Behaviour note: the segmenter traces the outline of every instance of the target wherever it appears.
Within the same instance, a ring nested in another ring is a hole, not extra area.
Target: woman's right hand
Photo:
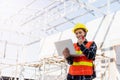
[[[66,58],[70,56],[70,52],[68,48],[66,48],[63,50],[63,54],[64,58]]]

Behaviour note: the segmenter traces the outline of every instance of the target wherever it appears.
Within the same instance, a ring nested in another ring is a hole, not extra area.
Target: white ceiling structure
[[[29,44],[35,42],[39,42],[42,37],[45,37],[50,35],[54,33],[62,31],[72,27],[75,23],[79,22],[86,23],[99,17],[106,15],[110,13],[115,12],[120,9],[120,1],[118,0],[28,0],[0,0],[0,42],[16,45],[24,45]]]
[[[16,65],[22,62],[24,65],[24,61],[32,62],[40,60],[38,55],[44,55],[49,52],[50,54],[55,52],[52,47],[51,45],[53,45],[51,41],[50,43],[49,41],[49,47],[47,51],[46,47],[48,44],[48,39],[52,40],[57,41],[61,35],[62,34],[58,32],[64,31],[73,27],[75,23],[79,22],[87,24],[89,22],[98,18],[100,19],[95,21],[95,22],[99,22],[98,23],[94,25],[98,26],[93,29],[95,29],[93,33],[91,32],[88,34],[93,35],[92,38],[96,41],[104,41],[106,36],[101,35],[101,31],[105,30],[106,31],[109,27],[111,20],[112,22],[113,17],[110,18],[110,21],[107,16],[104,21],[102,19],[105,16],[109,14],[114,13],[120,10],[120,0],[0,0],[0,72],[5,75],[9,74],[7,69],[6,71],[6,68],[13,67],[12,69],[15,69],[11,71],[16,71]],[[116,17],[114,21],[118,23],[118,26],[115,22],[112,26],[116,25],[116,29],[114,31],[113,37],[111,37],[112,32],[110,29],[111,34],[107,36],[108,40],[114,38],[115,32],[120,32],[117,29],[120,23],[118,22],[117,22],[120,18],[119,13],[120,15],[120,12],[117,13],[118,18]],[[66,39],[66,35],[71,35],[70,33],[66,31],[62,37],[62,38]],[[99,27],[99,25],[106,26],[108,27],[103,27],[98,31]],[[5,72],[2,73],[1,69],[5,69]],[[94,27],[89,26],[90,22],[88,25],[89,29]],[[58,33],[58,34],[51,36],[49,36],[56,33]],[[100,24],[102,20],[104,25]],[[47,37],[46,40],[42,38]],[[42,45],[44,44],[45,46],[40,46],[40,44]],[[113,30],[114,28],[115,27],[110,28]],[[96,37],[96,33],[98,38],[94,38]],[[91,38],[91,36],[88,36],[88,38]],[[120,39],[119,37],[117,38],[114,39]],[[107,32],[102,33],[107,34]],[[99,32],[97,35],[96,31],[97,32]],[[116,34],[119,35],[120,33]],[[94,21],[92,23],[93,25]],[[100,40],[97,39],[99,38]]]

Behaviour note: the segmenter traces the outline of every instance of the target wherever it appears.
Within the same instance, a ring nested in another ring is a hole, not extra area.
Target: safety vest
[[[92,75],[93,73],[93,60],[88,59],[86,56],[78,56],[80,57],[76,57],[73,59],[73,63],[70,67],[69,70],[69,74],[74,75]],[[80,51],[80,47],[76,44],[78,43],[74,43],[74,47],[76,51],[76,54],[83,54],[81,50]],[[90,48],[90,46],[92,43],[93,42],[88,42],[86,45],[87,48]]]

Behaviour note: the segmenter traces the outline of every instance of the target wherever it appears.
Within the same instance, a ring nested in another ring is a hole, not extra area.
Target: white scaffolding
[[[116,54],[109,49],[113,48],[113,46],[118,45],[119,45],[120,41],[119,34],[120,36],[119,26],[120,14],[119,9],[120,11],[120,0],[28,0],[30,1],[24,0],[0,0],[0,80],[3,80],[3,76],[6,76],[11,77],[10,80],[14,79],[16,80],[18,79],[23,80],[27,78],[29,79],[42,80],[49,80],[49,78],[53,79],[54,80],[62,80],[66,79],[67,71],[67,70],[69,66],[63,58],[57,55],[56,50],[53,44],[56,41],[64,39],[70,38],[74,41],[75,41],[74,37],[69,29],[71,29],[75,23],[80,22],[86,24],[88,27],[90,36],[87,36],[88,39],[96,40],[95,41],[97,44],[98,48],[101,52],[100,54],[104,53],[109,55],[107,56],[105,55],[97,55],[96,59],[96,69],[100,69],[101,71],[98,70],[97,73],[99,76],[94,80],[120,80],[119,73],[116,68],[116,59],[114,54],[113,57],[108,56],[112,54],[107,54],[110,53]],[[115,77],[114,75],[113,77],[112,72],[116,73]],[[110,52],[106,52],[106,50],[108,51]],[[97,66],[99,64],[101,66]]]

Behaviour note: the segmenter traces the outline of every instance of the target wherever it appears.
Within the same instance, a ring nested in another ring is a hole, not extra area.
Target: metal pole
[[[18,68],[18,52],[17,50],[17,54],[16,65],[15,76],[15,80],[17,80]]]
[[[116,13],[116,11],[113,15],[109,25],[104,37],[102,42],[99,48],[101,49],[105,41],[109,31],[114,20]]]
[[[42,79],[40,80],[45,80],[45,63],[46,59],[43,59],[43,68]]]
[[[106,16],[103,16],[103,17],[98,27],[92,40],[95,40],[96,37],[98,32],[99,32],[99,31],[104,20]]]

